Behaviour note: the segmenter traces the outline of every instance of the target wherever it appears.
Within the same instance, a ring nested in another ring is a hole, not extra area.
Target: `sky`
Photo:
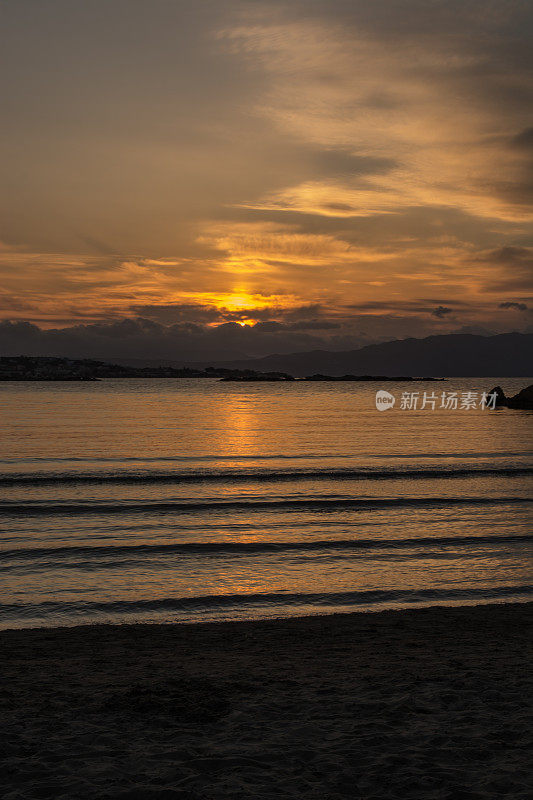
[[[237,357],[317,348],[347,349],[378,341],[461,331],[484,334],[533,330],[533,162],[533,4],[527,0],[276,0],[267,2],[210,0],[5,0],[0,3],[0,99],[3,115],[0,134],[0,351],[60,354],[117,353],[165,358]]]

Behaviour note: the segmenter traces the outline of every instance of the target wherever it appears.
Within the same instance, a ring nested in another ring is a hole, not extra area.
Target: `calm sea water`
[[[377,412],[374,400],[379,385],[350,383],[241,384],[204,380],[110,380],[94,383],[1,383],[0,492],[0,627],[68,625],[93,622],[188,621],[252,618],[429,605],[524,601],[533,597],[531,517],[531,439],[533,412],[506,410],[400,410],[401,391],[483,391],[499,382],[510,395],[533,381],[491,378],[450,380],[439,384],[384,384],[398,399],[393,411]]]

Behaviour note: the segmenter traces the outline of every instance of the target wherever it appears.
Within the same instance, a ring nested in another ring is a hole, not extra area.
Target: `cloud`
[[[0,348],[3,355],[45,355],[95,358],[105,360],[138,359],[154,360],[161,359],[184,363],[197,360],[219,360],[269,354],[273,352],[287,352],[314,349],[325,344],[324,340],[304,332],[314,328],[312,320],[306,325],[271,322],[257,323],[252,326],[242,326],[235,322],[227,322],[211,327],[190,322],[163,325],[152,320],[137,318],[119,320],[107,323],[99,323],[44,330],[28,322],[0,322]],[[353,347],[364,341],[364,337],[351,336],[350,341]],[[326,330],[337,326],[324,324]]]
[[[6,69],[1,80],[7,110],[0,135],[6,157],[0,207],[4,245],[0,245],[0,314],[59,331],[53,341],[77,341],[96,348],[96,331],[74,332],[74,323],[111,324],[128,317],[148,319],[165,329],[136,332],[141,346],[155,353],[173,347],[207,348],[218,335],[223,348],[299,347],[315,341],[329,345],[453,329],[455,316],[438,308],[461,310],[461,322],[493,329],[509,324],[509,309],[497,307],[501,296],[529,304],[532,268],[531,76],[533,61],[529,38],[533,16],[531,4],[516,0],[501,3],[482,0],[332,0],[206,1],[200,4],[130,1],[126,27],[121,3],[51,1],[36,5],[30,20],[21,3],[6,6],[0,38]],[[19,54],[30,33],[33,47],[23,60]],[[244,323],[247,329],[221,328],[224,323]],[[50,28],[49,20],[57,14],[63,24]]]
[[[203,325],[218,324],[222,321],[231,322],[257,321],[256,328],[262,331],[283,329],[288,330],[328,330],[339,327],[331,321],[310,318],[313,313],[317,315],[321,313],[321,308],[317,306],[301,306],[287,307],[272,305],[257,308],[251,307],[240,309],[231,310],[227,308],[195,303],[175,304],[132,306],[131,311],[137,316],[150,319],[168,325],[186,322]]]
[[[215,223],[207,224],[199,240],[227,253],[224,268],[236,274],[246,274],[252,271],[256,274],[262,270],[267,273],[277,266],[289,266],[308,265],[323,266],[339,260],[345,261],[353,258],[352,246],[338,237],[321,233],[302,233],[296,226],[287,223],[282,225],[266,222],[245,222]]]
[[[519,311],[528,311],[528,306],[524,303],[515,302],[511,301],[506,301],[501,303],[500,303],[498,307],[504,309],[513,309]]]
[[[508,245],[488,252],[485,256],[485,260],[508,265],[519,264],[526,262],[533,262],[533,248]]]
[[[462,208],[469,216],[513,222],[533,220],[533,212],[524,206],[527,183],[523,176],[523,159],[502,145],[511,123],[523,119],[532,59],[516,23],[523,9],[513,3],[504,12],[487,14],[486,3],[433,3],[430,11],[418,3],[402,4],[377,2],[368,11],[367,4],[319,3],[304,14],[300,3],[258,7],[218,34],[230,51],[263,68],[268,83],[255,111],[283,131],[317,146],[341,149],[359,156],[390,158],[388,170],[355,176],[345,173],[339,181],[319,178],[294,183],[250,203],[251,208],[329,215],[360,216],[399,212],[417,206]],[[484,34],[475,40],[464,34],[474,24]],[[501,114],[501,103],[505,103],[506,115]]]
[[[361,232],[358,228],[318,227],[301,220],[300,224],[269,221],[206,222],[201,237],[213,247],[214,257],[203,262],[175,257],[131,259],[124,261],[115,257],[40,253],[6,247],[0,250],[0,274],[3,284],[0,307],[6,317],[24,319],[53,328],[70,320],[96,322],[133,316],[149,319],[167,325],[184,322],[213,326],[223,322],[284,321],[315,321],[337,323],[348,307],[359,314],[423,315],[439,306],[462,309],[462,313],[490,322],[498,296],[502,291],[514,294],[517,301],[527,302],[532,289],[533,249],[513,243],[482,250],[446,232],[447,226],[432,226],[432,236],[421,237],[415,219],[409,235],[401,236],[392,228],[390,238],[371,226]],[[211,291],[197,291],[199,269],[210,272]],[[358,240],[371,238],[365,246]]]
[[[533,149],[533,127],[528,127],[523,130],[519,133],[514,136],[511,141],[514,146],[522,149],[529,150]]]
[[[522,293],[527,296],[533,292],[533,247],[525,247],[509,245],[480,254],[478,260],[493,265],[492,269],[486,273],[486,278],[484,284],[484,289],[491,292],[498,293],[505,292]]]
[[[451,308],[440,305],[432,311],[432,315],[440,319],[444,318],[447,315],[453,312],[453,309]]]
[[[360,307],[327,308],[316,306],[270,309],[264,309],[264,319],[246,325],[234,319],[213,322],[204,318],[208,309],[201,306],[177,309],[178,321],[162,322],[156,318],[132,317],[49,328],[43,328],[26,320],[0,321],[0,354],[5,355],[41,355],[94,358],[106,361],[136,360],[169,361],[180,364],[196,361],[214,361],[320,349],[332,351],[354,349],[367,344],[411,337],[420,338],[437,333],[450,333],[465,330],[483,331],[487,334],[505,332],[518,329],[508,310],[522,304],[503,304],[500,310],[492,310],[492,321],[489,325],[479,322],[479,310],[464,303],[461,309],[461,326],[457,325],[451,313],[427,314],[427,298],[416,302],[391,304],[364,304]],[[166,313],[172,321],[171,309],[167,308]],[[448,308],[440,303],[435,310]],[[528,320],[524,314],[522,329]]]
[[[341,325],[332,321],[322,320],[303,320],[292,323],[285,327],[289,330],[310,330],[323,331],[340,329]]]
[[[131,311],[135,316],[152,319],[164,324],[174,324],[178,322],[191,322],[203,324],[215,322],[220,320],[220,311],[215,306],[192,303],[159,304],[131,305]]]

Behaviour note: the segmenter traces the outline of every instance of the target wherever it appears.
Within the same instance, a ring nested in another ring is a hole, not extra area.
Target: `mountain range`
[[[213,366],[235,369],[252,369],[260,372],[275,371],[285,372],[298,377],[318,372],[336,376],[345,374],[416,375],[429,375],[441,377],[529,377],[533,375],[533,334],[521,333],[508,333],[490,336],[467,334],[434,335],[421,339],[411,338],[370,345],[355,350],[341,351],[318,350],[285,354],[273,354],[266,357],[209,363]],[[189,366],[207,366],[206,362],[186,365]]]

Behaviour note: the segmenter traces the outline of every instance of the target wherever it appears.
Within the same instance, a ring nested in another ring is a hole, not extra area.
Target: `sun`
[[[215,306],[219,311],[240,312],[250,310],[264,309],[270,307],[290,307],[294,302],[293,296],[266,295],[248,292],[243,289],[237,289],[233,291],[215,294],[211,293],[197,293],[189,295],[190,299],[198,303]]]
[[[230,311],[238,311],[261,307],[261,305],[267,305],[264,302],[264,298],[259,298],[256,296],[243,293],[239,294],[232,294],[220,297],[220,306]]]
[[[222,320],[230,319],[243,327],[253,325],[260,319],[264,318],[265,310],[270,310],[274,315],[283,310],[289,309],[298,305],[298,299],[293,295],[264,294],[249,292],[245,288],[235,287],[232,291],[216,293],[201,292],[195,293],[182,293],[175,302],[191,302],[200,306],[206,306],[216,309],[220,315],[219,319],[208,322],[208,326],[216,326]]]

